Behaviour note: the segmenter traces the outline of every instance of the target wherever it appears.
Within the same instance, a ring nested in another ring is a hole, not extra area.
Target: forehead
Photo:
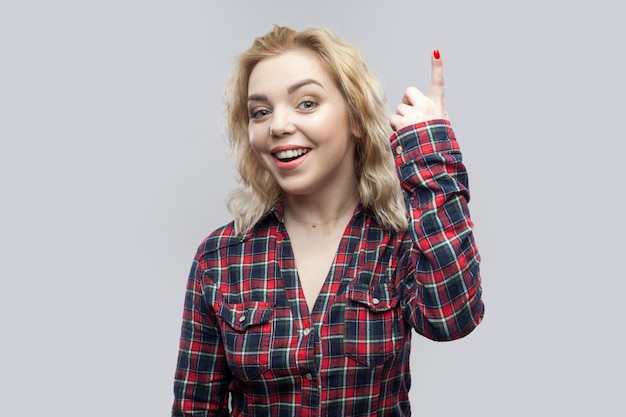
[[[306,79],[310,79],[315,80],[325,87],[330,88],[334,85],[333,79],[313,52],[301,49],[284,52],[279,55],[263,59],[254,68],[249,77],[248,88],[248,93],[263,92],[256,90],[261,90],[284,87],[285,89],[294,83]]]

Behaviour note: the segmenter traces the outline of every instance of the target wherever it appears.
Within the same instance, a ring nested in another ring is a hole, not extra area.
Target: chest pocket
[[[344,346],[345,354],[362,364],[371,367],[377,366],[383,363],[393,356],[402,346],[401,314],[397,308],[398,300],[395,289],[392,285],[384,284],[376,287],[358,284],[348,286],[344,322]]]
[[[222,303],[219,307],[219,316],[223,322],[222,329],[222,335],[228,362],[231,369],[236,376],[245,380],[251,380],[270,368],[270,353],[273,331],[272,327],[273,305],[262,302],[247,302],[236,304]]]

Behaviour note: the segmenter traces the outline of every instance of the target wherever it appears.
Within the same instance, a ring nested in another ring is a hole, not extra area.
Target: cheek
[[[262,143],[262,137],[258,128],[253,125],[250,125],[248,129],[248,134],[249,142],[250,146],[254,149],[255,153],[261,147]]]
[[[333,132],[338,135],[347,135],[352,136],[351,131],[350,124],[347,112],[344,108],[338,111],[333,113],[326,118],[321,125],[325,127],[329,131]]]
[[[269,162],[265,159],[268,158],[266,151],[266,135],[262,134],[258,127],[250,126],[248,130],[248,138],[249,144],[253,154],[260,163],[267,170]]]

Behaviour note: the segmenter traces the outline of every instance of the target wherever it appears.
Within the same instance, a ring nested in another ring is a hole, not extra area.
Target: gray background
[[[231,219],[223,201],[235,182],[222,128],[223,92],[235,56],[275,23],[294,27],[327,26],[362,48],[371,68],[385,85],[393,109],[408,85],[428,89],[430,50],[439,48],[445,61],[447,104],[470,174],[476,237],[483,259],[484,291],[487,313],[484,323],[467,339],[439,344],[415,336],[412,360],[414,414],[420,416],[550,416],[555,415],[624,416],[624,327],[624,167],[624,31],[620,13],[607,2],[397,1],[139,1],[48,1],[0,2],[0,333],[0,414],[4,416],[167,416],[169,412],[185,281],[196,247],[207,233]]]

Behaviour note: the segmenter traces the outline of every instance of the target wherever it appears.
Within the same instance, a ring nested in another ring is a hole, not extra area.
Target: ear
[[[360,139],[363,137],[361,130],[359,127],[356,126],[351,129],[352,136],[355,138]]]

